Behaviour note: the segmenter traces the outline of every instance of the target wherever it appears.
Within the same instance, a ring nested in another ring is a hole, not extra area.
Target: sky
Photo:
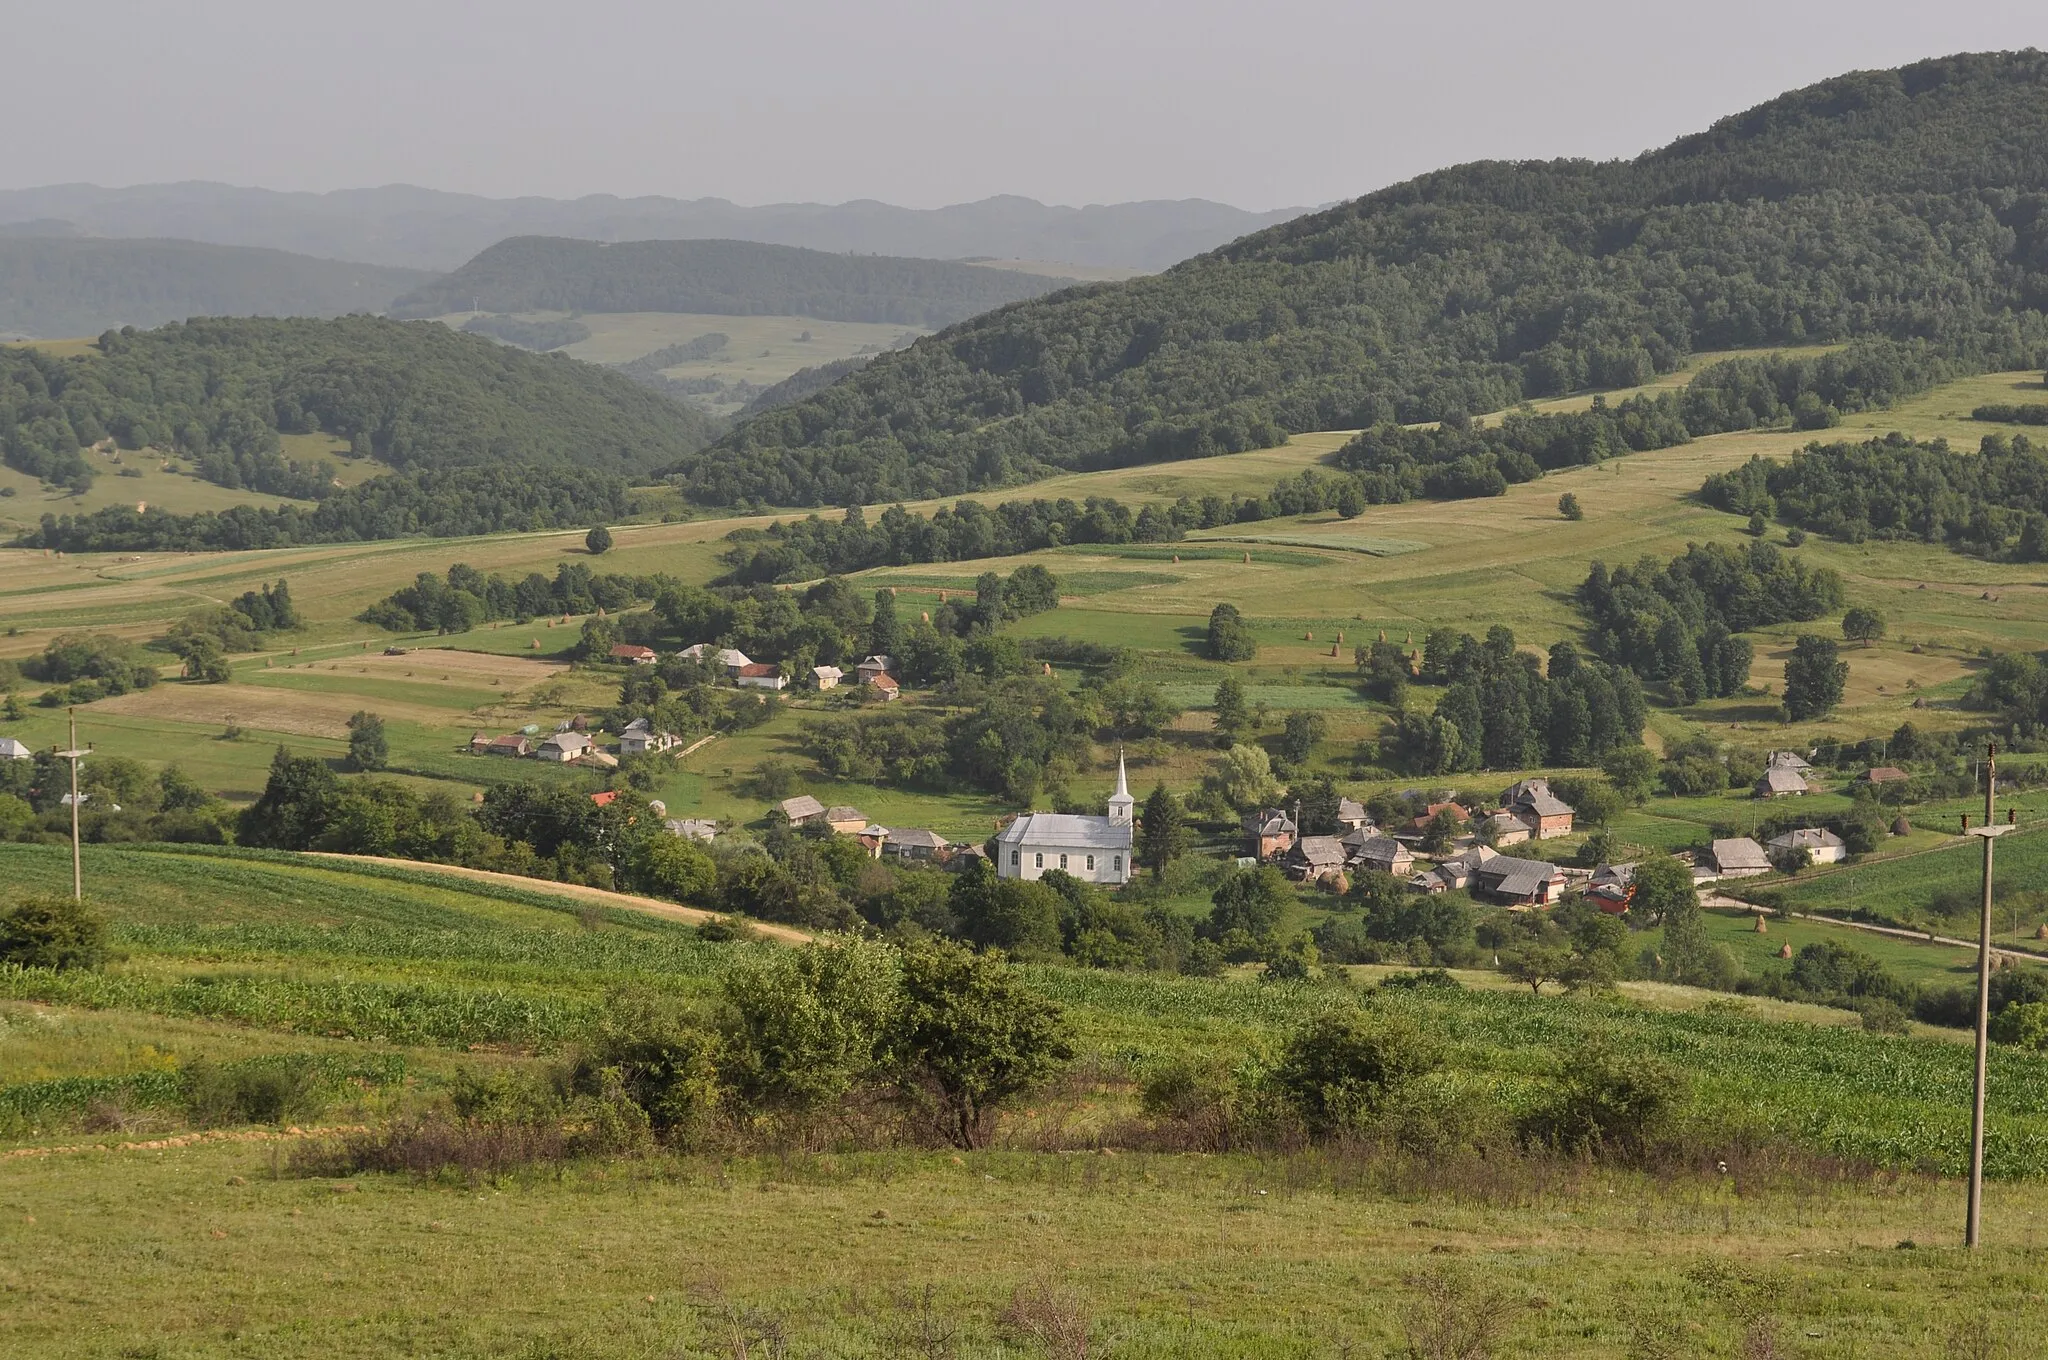
[[[288,0],[120,0],[7,6],[6,107],[38,114],[0,142],[0,188],[71,182],[123,185],[201,179],[297,191],[402,183],[494,196],[660,195],[751,203],[872,199],[925,208],[1008,192],[1064,205],[1199,196],[1258,210],[1346,199],[1425,170],[1480,157],[1629,156],[1786,90],[1841,72],[1959,51],[2048,45],[2048,9],[2037,0],[1723,0],[1719,5],[1342,0],[1011,0],[754,0],[750,3],[493,0],[361,0],[316,5]]]

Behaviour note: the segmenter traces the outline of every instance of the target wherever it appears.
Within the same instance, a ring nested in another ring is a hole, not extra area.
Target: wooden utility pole
[[[1996,742],[1988,744],[1984,763],[1985,785],[1985,813],[1983,826],[1965,829],[1983,840],[1982,876],[1970,1163],[1966,1221],[1966,1247],[1974,1249],[1980,1246],[1987,1073],[1989,994],[1992,968],[1992,922],[1994,839],[2014,828],[1994,822]]]
[[[68,759],[70,766],[70,797],[71,843],[75,900],[82,900],[82,878],[80,852],[80,799],[78,779],[78,761],[90,751],[79,749],[76,737],[75,708],[67,708],[69,727],[69,749],[54,753],[60,758]]]

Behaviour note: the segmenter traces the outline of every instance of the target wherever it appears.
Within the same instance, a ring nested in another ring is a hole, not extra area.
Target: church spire
[[[1120,748],[1116,787],[1108,802],[1108,818],[1113,823],[1128,823],[1132,818],[1135,800],[1129,792],[1123,752]]]

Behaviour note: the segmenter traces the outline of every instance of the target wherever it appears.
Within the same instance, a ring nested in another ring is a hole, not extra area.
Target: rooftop
[[[1036,812],[1019,815],[996,838],[1001,844],[1014,846],[1037,845],[1060,848],[1127,850],[1132,842],[1132,825],[1126,822],[1113,822],[1105,816],[1097,816]]]

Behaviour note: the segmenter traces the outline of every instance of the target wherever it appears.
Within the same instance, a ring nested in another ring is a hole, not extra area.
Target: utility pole
[[[1965,832],[1982,838],[1983,853],[1970,1164],[1966,1224],[1966,1248],[1975,1249],[1980,1245],[1988,1046],[1988,1015],[1992,952],[1993,851],[1995,839],[2015,827],[1995,824],[1994,817],[1996,743],[1988,743],[1984,762],[1985,784],[1985,815],[1982,827],[1968,828],[1968,813],[1963,814]]]
[[[80,800],[78,780],[78,764],[80,759],[90,753],[90,748],[80,750],[76,738],[75,708],[67,708],[69,727],[69,749],[53,753],[60,758],[67,759],[70,764],[70,810],[74,900],[82,900],[82,878],[80,852]]]

